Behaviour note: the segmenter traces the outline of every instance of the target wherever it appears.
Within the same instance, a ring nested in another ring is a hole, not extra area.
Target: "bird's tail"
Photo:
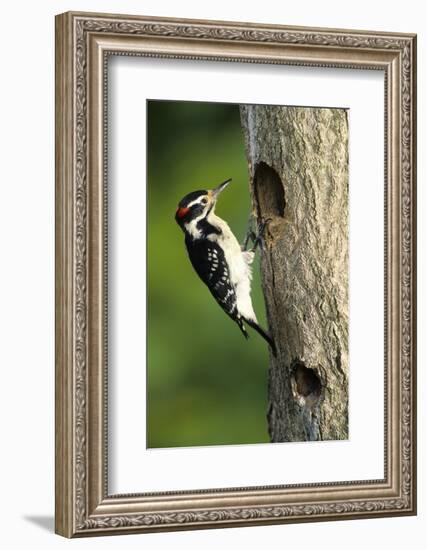
[[[244,317],[245,322],[261,335],[267,342],[269,345],[275,357],[277,356],[277,349],[274,341],[266,331],[261,327],[253,320],[245,318]]]
[[[250,338],[249,337],[243,322],[243,318],[239,316],[238,317],[234,319],[237,323],[241,331],[246,339]]]

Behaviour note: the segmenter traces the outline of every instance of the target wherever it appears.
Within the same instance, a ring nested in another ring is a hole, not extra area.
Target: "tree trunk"
[[[269,219],[264,231],[264,245],[261,255],[262,284],[266,305],[269,328],[277,347],[277,358],[270,354],[268,423],[271,442],[348,439],[348,130],[347,111],[339,109],[286,107],[248,105],[240,108],[249,166],[253,210],[258,221]]]

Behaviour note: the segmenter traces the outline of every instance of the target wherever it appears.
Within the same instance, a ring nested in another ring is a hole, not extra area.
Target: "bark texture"
[[[270,331],[278,349],[277,358],[270,354],[268,420],[270,437],[273,442],[348,439],[348,124],[346,111],[342,109],[254,106],[241,106],[241,119],[246,143],[253,210],[258,220],[270,219],[264,233],[265,245],[261,253],[262,282]]]

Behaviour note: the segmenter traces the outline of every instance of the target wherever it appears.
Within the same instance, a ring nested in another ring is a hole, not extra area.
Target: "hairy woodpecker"
[[[206,284],[214,298],[222,308],[238,325],[244,336],[248,337],[244,322],[257,331],[269,344],[274,354],[276,353],[274,341],[259,325],[254,312],[250,295],[251,289],[251,266],[255,252],[255,247],[251,250],[242,250],[236,238],[227,223],[215,214],[215,208],[218,196],[227,186],[231,180],[230,178],[214,189],[193,191],[185,196],[179,203],[175,218],[185,235],[185,242],[189,257],[194,269],[202,280]]]

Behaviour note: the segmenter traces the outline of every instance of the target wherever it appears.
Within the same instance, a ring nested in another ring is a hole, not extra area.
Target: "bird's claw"
[[[249,221],[249,225],[242,248],[246,252],[250,239],[252,241],[253,245],[250,251],[255,252],[258,246],[263,250],[265,241],[264,240],[264,232],[266,227],[271,220],[271,217],[264,220],[261,219],[258,223],[257,233],[253,230],[252,225],[252,221],[254,218],[251,214]]]

